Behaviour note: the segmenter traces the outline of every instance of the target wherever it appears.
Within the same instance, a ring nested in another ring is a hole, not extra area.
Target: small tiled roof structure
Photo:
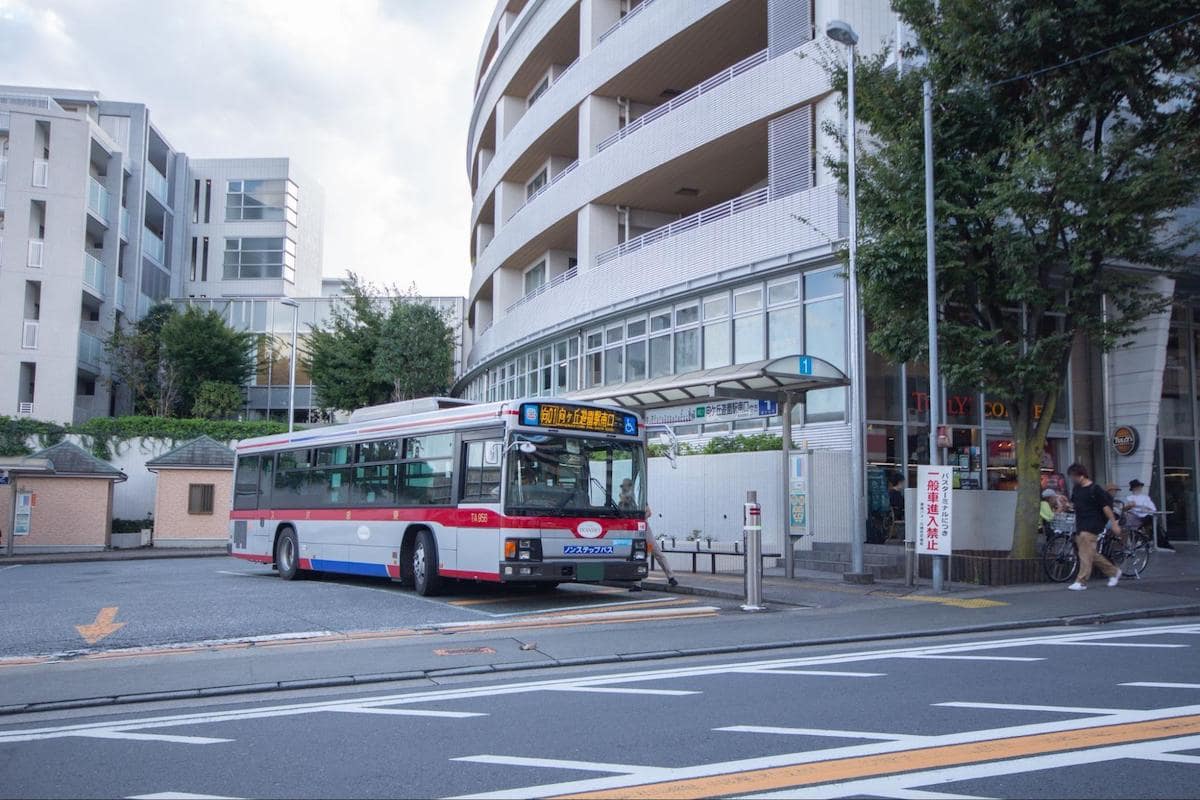
[[[234,451],[206,435],[202,435],[146,462],[146,468],[154,472],[161,468],[190,469],[233,469],[235,457]]]
[[[46,459],[53,465],[53,477],[88,477],[105,478],[117,481],[125,481],[127,476],[111,464],[94,456],[78,446],[68,441],[64,441],[33,454],[31,458]]]

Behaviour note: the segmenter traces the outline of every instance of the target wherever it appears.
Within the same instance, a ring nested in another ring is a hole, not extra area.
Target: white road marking
[[[614,621],[633,619],[637,620],[658,616],[708,616],[720,612],[719,608],[711,606],[675,606],[666,608],[630,608],[586,614],[565,614],[551,613],[545,610],[536,613],[544,616],[539,621],[558,623],[566,623],[601,620]],[[505,617],[485,620],[439,623],[415,627],[416,631],[451,631],[463,629],[485,629],[492,626],[510,626],[513,622],[507,617],[527,614],[532,620],[538,618],[531,613],[519,612]],[[604,606],[590,605],[583,608],[595,608]]]
[[[452,761],[514,766],[523,766],[612,773],[626,775],[637,775],[641,777],[650,778],[669,771],[669,769],[651,766],[538,758],[484,754],[480,755],[451,758]]]
[[[901,658],[910,659],[948,660],[971,661],[1016,662],[1035,662],[1047,660],[1043,657],[986,656],[961,655],[913,654],[901,656]]]
[[[910,654],[976,653],[983,650],[1042,645],[1051,642],[1080,640],[1098,634],[1094,631],[1079,633],[1055,634],[921,647],[911,647],[697,666],[665,668],[627,673],[613,673],[582,679],[575,677],[470,687],[447,688],[358,698],[355,703],[365,705],[397,705],[492,697],[538,691],[554,686],[605,685],[726,674],[748,669],[786,669],[870,662]],[[301,715],[348,704],[342,699],[271,705],[258,705],[240,708],[146,717],[135,716],[110,721],[0,730],[0,743],[24,742],[71,736],[90,730],[146,730],[163,727]],[[1191,630],[1197,626],[1164,626],[1102,635],[1127,637],[1160,635],[1180,630]],[[1053,724],[1082,725],[1089,722],[1076,719]],[[1113,718],[1101,718],[1107,725]]]
[[[740,725],[717,728],[713,731],[730,732],[739,732],[836,738],[845,738],[887,741],[908,741],[926,738],[921,736],[873,732],[784,727]]]
[[[9,565],[4,567],[0,567],[0,571],[4,571],[17,568],[23,565],[19,564],[15,564],[13,565]]]
[[[884,677],[887,673],[817,670],[783,669],[746,669],[734,671],[746,674],[787,675],[800,675],[834,677],[857,677],[861,678],[876,677]]]
[[[627,609],[632,608],[636,610],[636,606],[654,603],[661,603],[665,599],[672,599],[677,600],[677,598],[652,598],[606,602],[600,602],[567,606],[550,607],[534,610],[511,612],[495,612],[479,611],[488,616],[498,618],[507,618],[559,612],[564,611],[573,611],[600,608],[608,608],[615,609],[623,607]],[[514,597],[514,601],[522,598]],[[457,609],[461,606],[453,606]]]
[[[894,800],[989,800],[989,798],[967,795],[931,791],[915,789],[898,789],[881,796]]]
[[[354,705],[346,705],[325,709],[332,712],[383,715],[430,717],[440,718],[457,719],[488,716],[488,714],[480,712],[468,712],[446,711],[423,709],[405,709],[385,708]]]
[[[1160,688],[1195,689],[1200,689],[1200,683],[1182,683],[1160,682],[1129,682],[1119,684],[1120,686],[1133,687]]]
[[[149,741],[188,744],[207,744],[226,743],[234,741],[230,739],[193,736],[139,733],[120,730],[98,730],[78,733],[74,736],[90,738],[138,741]]]
[[[674,690],[619,687],[591,686],[558,686],[546,688],[546,691],[594,693],[636,695],[683,696],[701,694],[701,691],[685,690]]]
[[[1159,753],[1164,745],[1179,749],[1200,746],[1200,736],[1190,736],[1172,740],[1122,744],[1079,751],[1072,751],[943,768],[799,788],[781,790],[743,796],[757,800],[840,798],[865,796],[888,797],[913,797],[903,793],[920,787],[1054,769],[1077,767],[1085,763],[1098,764],[1124,758],[1139,758]]]
[[[1048,644],[1067,646],[1110,647],[1145,648],[1175,649],[1189,647],[1189,645],[1172,643],[1139,643],[1119,642],[1097,641],[1060,641],[1058,642],[1049,642]]]
[[[813,751],[796,752],[670,769],[660,780],[680,780],[862,756],[899,753],[916,748],[927,748],[1100,727],[1124,723],[1149,721],[1200,713],[1200,704],[1149,711],[1132,711],[1114,715],[936,735],[913,741],[879,742]],[[849,797],[865,795],[889,796],[889,792],[930,785],[1065,766],[1078,766],[1085,758],[1092,762],[1131,757],[1140,752],[1150,753],[1200,747],[1200,735],[1134,745],[1125,744],[1005,761],[991,762],[842,783],[770,792],[754,796],[768,798],[801,798]],[[645,782],[638,776],[615,775],[606,777],[515,788],[462,796],[458,800],[516,800],[604,790],[619,790]]]
[[[1003,710],[1030,711],[1036,711],[1056,713],[1067,713],[1097,715],[1112,715],[1126,713],[1134,709],[1115,709],[1042,705],[1014,704],[978,702],[944,702],[931,705],[942,707]]]
[[[1174,763],[1193,764],[1200,765],[1200,756],[1191,755],[1176,753],[1161,753],[1157,754],[1136,756],[1142,760],[1150,760]]]
[[[237,798],[204,794],[198,794],[183,792],[160,792],[156,793],[133,796],[131,796],[126,800],[240,800]]]

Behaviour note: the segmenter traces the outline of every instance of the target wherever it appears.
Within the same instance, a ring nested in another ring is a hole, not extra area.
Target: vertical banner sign
[[[919,465],[917,486],[916,547],[918,553],[934,555],[950,555],[952,548],[952,502],[953,466]]]
[[[14,536],[25,536],[30,533],[31,525],[31,519],[34,494],[27,492],[18,492],[16,499],[15,519],[13,533]]]
[[[808,453],[791,453],[790,457],[789,472],[789,533],[793,536],[806,535],[809,531],[809,512],[807,500]]]

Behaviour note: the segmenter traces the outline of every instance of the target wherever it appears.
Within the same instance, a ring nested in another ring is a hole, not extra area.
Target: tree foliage
[[[200,383],[192,409],[192,415],[197,418],[216,420],[236,419],[244,403],[242,387],[233,383],[208,380]]]
[[[979,388],[1008,407],[1020,484],[1012,550],[1014,557],[1033,556],[1037,517],[1039,463],[1073,350],[1111,349],[1143,326],[1147,316],[1166,307],[1152,281],[1158,272],[1195,267],[1183,257],[1191,240],[1171,224],[1172,212],[1197,200],[1200,159],[1200,19],[1180,24],[1185,9],[1171,0],[941,0],[893,0],[893,7],[918,36],[929,56],[924,66],[898,76],[882,55],[862,63],[857,73],[858,114],[872,142],[859,157],[860,244],[858,266],[873,349],[896,362],[926,358],[922,79],[929,76],[935,89],[934,128],[940,357],[943,374],[951,385]],[[835,69],[835,83],[844,88],[845,72]]]
[[[110,365],[112,382],[127,387],[131,394],[135,413],[154,416],[171,416],[178,400],[178,389],[175,370],[166,358],[162,342],[162,328],[177,313],[171,303],[160,303],[150,308],[146,315],[130,328],[118,325],[105,343]]]
[[[391,290],[391,297],[383,297],[385,292],[349,272],[346,293],[336,301],[327,325],[312,327],[307,340],[307,359],[318,402],[323,408],[347,411],[391,401],[446,393],[452,379],[454,348],[454,332],[441,313],[427,303],[420,302],[413,291],[401,294]]]

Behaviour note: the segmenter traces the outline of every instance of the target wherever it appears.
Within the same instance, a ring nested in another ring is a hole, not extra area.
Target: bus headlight
[[[633,541],[632,558],[635,560],[646,560],[647,556],[647,544],[645,539],[637,539]]]
[[[515,560],[542,561],[541,539],[506,539],[504,551],[506,560]]]

